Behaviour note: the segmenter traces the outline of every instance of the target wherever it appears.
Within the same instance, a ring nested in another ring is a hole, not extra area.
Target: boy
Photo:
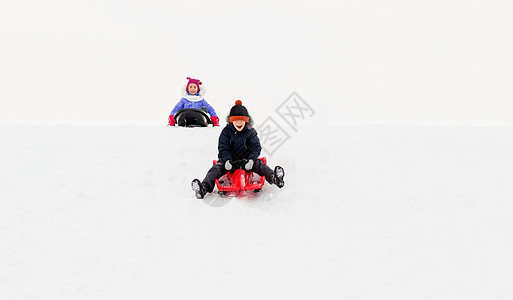
[[[281,189],[284,185],[284,171],[282,167],[276,166],[274,171],[265,164],[258,160],[261,150],[261,145],[256,130],[252,127],[253,123],[252,119],[246,107],[242,106],[242,101],[237,100],[231,109],[227,119],[227,125],[222,131],[219,138],[218,149],[218,161],[207,173],[205,178],[202,183],[198,178],[192,181],[191,186],[198,199],[202,199],[206,193],[212,192],[215,186],[215,180],[221,177],[234,168],[233,164],[238,161],[245,160],[244,168],[245,170],[254,172],[261,176],[266,176],[266,180],[271,184],[275,184]]]

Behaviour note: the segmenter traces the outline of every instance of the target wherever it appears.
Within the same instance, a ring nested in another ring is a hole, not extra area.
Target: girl
[[[175,121],[174,117],[175,113],[182,109],[193,108],[197,109],[206,108],[211,117],[212,123],[215,126],[219,126],[219,119],[213,107],[207,103],[207,101],[203,98],[206,91],[204,87],[199,88],[202,83],[199,79],[195,79],[187,77],[188,82],[184,89],[182,89],[182,97],[172,110],[168,119],[168,126],[175,126]]]
[[[244,167],[245,170],[254,172],[261,176],[266,176],[266,180],[271,184],[275,184],[281,189],[284,185],[284,171],[282,167],[276,166],[274,171],[264,163],[257,159],[261,151],[261,145],[256,130],[252,127],[253,121],[246,108],[242,105],[242,101],[237,100],[231,109],[227,121],[228,123],[221,133],[219,138],[218,149],[218,161],[208,172],[202,183],[197,179],[193,179],[191,186],[198,199],[202,199],[206,194],[213,191],[215,184],[215,180],[221,177],[233,168],[233,161],[246,160]]]

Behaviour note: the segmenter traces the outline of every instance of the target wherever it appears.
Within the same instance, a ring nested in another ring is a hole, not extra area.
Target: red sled
[[[215,182],[220,194],[226,195],[229,192],[237,192],[248,191],[259,192],[264,185],[265,181],[265,176],[260,176],[256,173],[244,170],[242,166],[234,171],[230,171],[224,175],[220,178],[215,180]],[[258,158],[262,163],[266,164],[266,157]],[[217,160],[213,160],[213,164],[217,164]]]

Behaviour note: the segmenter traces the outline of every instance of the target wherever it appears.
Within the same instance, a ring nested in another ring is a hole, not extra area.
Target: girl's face
[[[246,122],[242,120],[237,120],[233,121],[233,124],[237,131],[240,131],[244,129]]]
[[[187,90],[191,95],[195,95],[198,91],[198,86],[196,84],[192,83],[190,85],[189,83]]]

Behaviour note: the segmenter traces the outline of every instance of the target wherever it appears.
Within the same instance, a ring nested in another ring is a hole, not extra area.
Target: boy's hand
[[[214,127],[215,126],[219,126],[219,118],[216,116],[212,116],[211,119]]]
[[[247,163],[245,165],[245,169],[249,171],[253,168],[254,162],[254,160],[253,159],[249,159]]]
[[[230,161],[231,160],[227,160],[225,163],[225,169],[229,171],[230,170],[232,169],[232,165]]]
[[[170,115],[168,119],[168,126],[174,126],[175,124],[175,122],[174,115]]]

